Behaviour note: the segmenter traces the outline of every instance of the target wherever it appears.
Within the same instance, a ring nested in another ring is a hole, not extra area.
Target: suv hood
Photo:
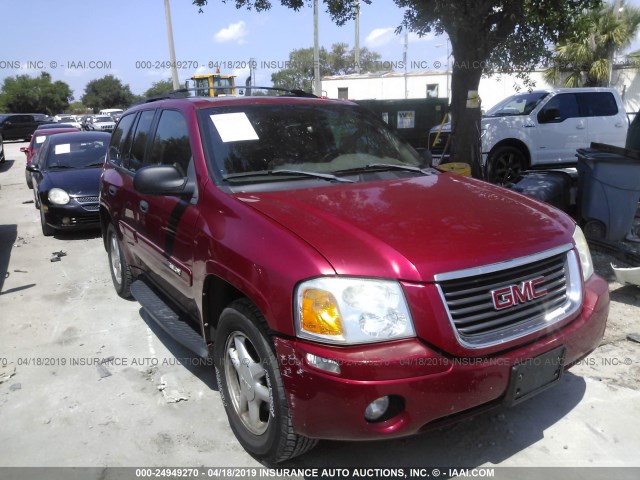
[[[420,282],[433,281],[435,274],[501,262],[550,249],[572,241],[574,223],[569,217],[555,208],[502,188],[454,174],[440,174],[407,179],[274,192],[236,194],[237,198],[271,218],[302,238],[328,260],[338,274],[345,275],[391,278]]]

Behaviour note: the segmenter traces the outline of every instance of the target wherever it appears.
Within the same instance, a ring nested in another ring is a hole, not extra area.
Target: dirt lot
[[[0,167],[0,466],[219,466],[236,467],[261,465],[241,449],[229,429],[211,369],[160,332],[144,315],[137,303],[120,299],[113,290],[100,237],[94,232],[43,237],[32,194],[24,183],[24,155],[18,151],[22,143],[6,143],[7,162]],[[609,278],[612,303],[608,327],[601,348],[564,376],[562,384],[517,407],[499,409],[440,430],[404,440],[369,443],[323,442],[310,454],[290,462],[289,467],[508,466],[640,466],[640,344],[627,339],[628,334],[640,333],[640,288],[615,283],[607,255],[594,253],[597,271]],[[57,262],[50,261],[56,251],[67,253]]]

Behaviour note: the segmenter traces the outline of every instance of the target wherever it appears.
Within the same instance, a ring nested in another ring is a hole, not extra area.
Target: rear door
[[[596,91],[592,92],[576,93],[582,114],[587,119],[589,143],[595,142],[624,147],[629,123],[626,114],[622,105],[619,105],[613,93],[609,91]]]
[[[587,145],[588,139],[587,120],[581,116],[577,98],[575,93],[559,93],[551,98],[539,111],[536,116],[538,125],[537,132],[537,146],[532,164],[552,164],[576,162],[576,150]]]
[[[138,122],[139,114],[135,112],[122,117],[112,136],[107,155],[107,165],[103,173],[101,183],[101,202],[111,214],[113,223],[126,243],[125,253],[128,261],[131,265],[137,265],[137,257],[132,255],[135,244],[134,226],[133,222],[134,218],[132,206],[134,200],[132,196],[133,188],[133,173],[130,169],[130,162],[131,146],[136,126]]]

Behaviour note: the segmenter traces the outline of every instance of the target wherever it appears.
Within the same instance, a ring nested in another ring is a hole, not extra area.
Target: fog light
[[[388,395],[375,400],[368,405],[365,411],[365,419],[368,421],[373,422],[379,419],[385,415],[390,404]]]
[[[62,224],[67,225],[68,225],[72,222],[71,221],[69,217],[63,217],[62,220]]]
[[[339,364],[334,360],[333,360],[307,353],[306,358],[308,364],[316,368],[334,373],[340,374],[341,370]]]

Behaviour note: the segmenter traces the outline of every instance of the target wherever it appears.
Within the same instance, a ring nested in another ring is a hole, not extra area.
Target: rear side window
[[[587,93],[578,93],[577,95],[579,104],[580,104],[582,116],[590,117],[599,116],[612,116],[618,114],[618,107],[614,95],[610,92],[589,92]]]
[[[131,142],[130,132],[136,115],[134,114],[130,114],[123,117],[122,118],[112,135],[109,150],[109,160],[115,164],[121,167],[123,159],[127,154],[129,150]]]
[[[129,170],[134,172],[140,168],[143,164],[145,150],[149,137],[151,127],[155,114],[155,110],[148,110],[142,112],[139,117],[135,131],[131,148],[131,154],[124,166]]]
[[[155,164],[174,165],[186,177],[189,164],[192,155],[191,152],[188,127],[185,119],[178,111],[166,110],[161,114],[156,131],[151,150],[150,163]]]

